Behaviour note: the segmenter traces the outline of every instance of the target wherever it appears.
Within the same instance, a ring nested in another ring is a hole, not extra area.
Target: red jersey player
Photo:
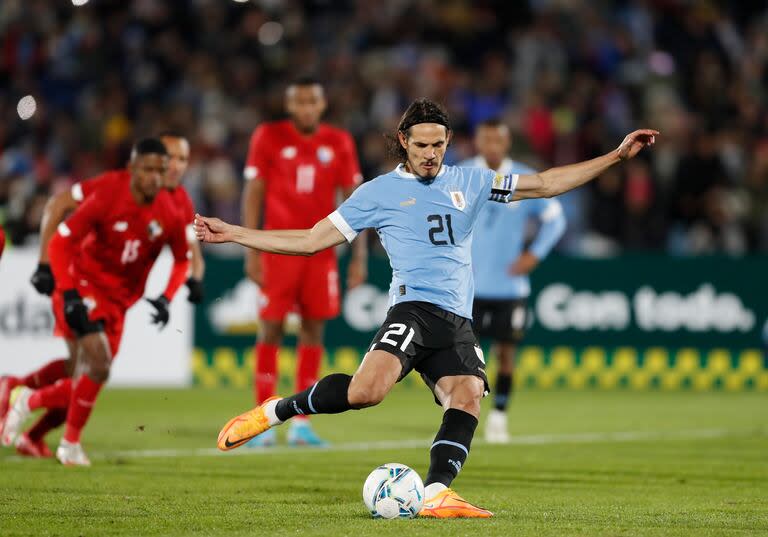
[[[320,122],[326,103],[322,86],[314,79],[302,78],[286,88],[285,99],[289,120],[264,123],[255,130],[251,139],[245,170],[246,183],[243,202],[243,223],[245,227],[258,228],[263,218],[263,229],[299,229],[309,227],[335,210],[338,189],[347,198],[362,179],[352,136],[345,131]],[[256,402],[260,403],[275,393],[277,380],[277,353],[283,337],[283,326],[285,315],[297,305],[302,318],[297,347],[296,388],[301,391],[317,380],[323,351],[322,336],[325,321],[339,315],[339,293],[337,259],[332,248],[307,258],[262,254],[250,249],[246,255],[246,274],[260,286],[263,296],[260,312],[261,326],[260,337],[255,349],[255,372],[254,387]],[[365,240],[363,236],[355,242],[348,278],[348,287],[353,287],[365,280],[366,270]],[[322,444],[305,419],[293,421],[287,441],[292,444]],[[253,446],[274,445],[275,435],[261,435],[253,440]]]
[[[52,197],[46,205],[41,224],[41,243],[39,264],[31,279],[33,286],[42,294],[50,295],[53,291],[55,282],[48,260],[48,245],[58,226],[66,216],[88,197],[99,190],[109,193],[119,188],[120,183],[131,181],[128,170],[113,170],[75,184],[71,188]],[[173,205],[178,211],[182,221],[187,223],[187,238],[191,254],[191,274],[186,283],[189,289],[188,300],[197,305],[202,299],[202,279],[204,271],[204,262],[199,244],[195,239],[192,224],[194,213],[192,202],[181,181],[189,163],[190,148],[187,139],[179,134],[167,132],[159,135],[168,152],[168,166],[163,185],[172,197]],[[22,377],[0,377],[0,424],[7,413],[10,394],[13,388],[21,385],[36,389],[49,385],[71,374],[74,361],[72,354],[66,358],[58,358],[47,363],[38,369]],[[47,432],[63,423],[66,412],[62,409],[51,409],[43,415],[27,434],[18,437],[16,447],[19,454],[36,457],[52,456],[42,439]]]
[[[2,443],[8,445],[15,442],[20,427],[30,412],[37,408],[67,408],[65,432],[55,456],[65,465],[90,465],[80,443],[80,437],[101,387],[108,377],[112,359],[118,353],[125,313],[142,295],[150,269],[165,244],[171,247],[175,260],[167,290],[159,298],[149,301],[156,310],[152,321],[163,327],[169,320],[168,304],[178,288],[184,283],[189,266],[184,224],[169,194],[160,188],[169,163],[166,149],[160,139],[139,140],[133,149],[129,166],[129,181],[115,181],[115,189],[100,189],[89,196],[67,221],[60,224],[49,246],[50,263],[57,283],[53,296],[53,304],[57,333],[67,339],[72,355],[77,357],[77,370],[83,374],[74,380],[68,378],[35,391],[24,386],[6,417],[2,433]]]
[[[194,229],[194,210],[192,200],[182,184],[183,176],[189,164],[190,154],[190,146],[187,138],[177,133],[165,132],[159,136],[168,151],[169,163],[164,182],[164,188],[168,191],[172,198],[174,206],[178,208],[182,219],[186,227],[186,236],[191,254],[191,268],[190,275],[186,282],[189,291],[188,300],[194,304],[199,304],[203,298],[202,282],[205,266],[200,244],[196,240]]]
[[[191,262],[192,266],[191,274],[186,283],[189,289],[188,301],[197,305],[202,299],[202,279],[204,271],[204,262],[200,247],[195,238],[193,228],[194,210],[192,202],[181,182],[189,162],[190,151],[189,142],[185,137],[175,133],[162,133],[160,138],[168,150],[169,162],[163,185],[173,198],[173,204],[179,212],[183,221],[188,224],[187,237],[192,255]],[[46,205],[41,224],[41,240],[39,264],[31,279],[32,285],[42,294],[50,295],[53,291],[55,284],[48,260],[48,244],[60,222],[88,196],[101,188],[109,189],[114,187],[115,181],[119,182],[127,179],[128,174],[126,170],[114,170],[74,184],[70,190],[62,192],[52,197]]]

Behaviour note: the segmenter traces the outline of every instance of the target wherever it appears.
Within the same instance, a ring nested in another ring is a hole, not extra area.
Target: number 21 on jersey
[[[125,264],[133,262],[138,258],[139,249],[141,241],[138,239],[128,239],[125,243],[123,251],[121,257],[121,263]]]

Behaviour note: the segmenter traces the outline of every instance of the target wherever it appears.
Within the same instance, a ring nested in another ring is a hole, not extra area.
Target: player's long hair
[[[396,133],[401,132],[407,137],[409,134],[409,129],[414,125],[424,123],[434,123],[442,125],[446,127],[447,131],[451,131],[450,121],[447,113],[443,107],[439,104],[426,98],[421,98],[411,103],[403,115],[394,134],[386,134],[387,149],[392,156],[404,163],[407,159],[407,153],[400,143]]]

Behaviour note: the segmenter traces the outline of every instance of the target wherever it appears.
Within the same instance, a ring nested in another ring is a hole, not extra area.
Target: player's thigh
[[[107,339],[109,353],[112,358],[117,355],[122,337],[125,315],[124,307],[110,301],[108,294],[90,286],[82,286],[77,289],[88,309],[88,317],[91,324],[87,331],[89,333],[102,331]],[[55,290],[52,296],[52,307],[55,321],[54,334],[66,339],[71,359],[75,359],[79,356],[81,348],[80,337],[69,327],[64,314],[64,304],[63,295],[59,290]]]
[[[362,362],[353,376],[348,392],[349,402],[354,406],[367,406],[378,404],[391,390],[400,378],[402,370],[402,366],[399,358],[393,354],[382,350],[372,350],[366,354]]]
[[[282,321],[286,315],[294,306],[298,302],[301,285],[302,274],[307,260],[301,257],[272,254],[262,254],[263,282],[261,289],[261,297],[260,318],[276,321]]]
[[[486,374],[484,357],[480,346],[467,343],[439,350],[417,364],[416,369],[433,392],[436,403],[446,408],[461,408],[489,393],[490,389]]]
[[[308,258],[302,280],[299,299],[300,311],[303,318],[322,320],[331,319],[339,315],[340,307],[340,300],[339,277],[337,263],[335,255],[332,251],[327,251]]]

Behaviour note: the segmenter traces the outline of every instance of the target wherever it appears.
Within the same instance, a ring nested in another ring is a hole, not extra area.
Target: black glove
[[[167,298],[162,295],[155,299],[144,298],[155,308],[156,312],[152,314],[152,324],[158,325],[161,330],[165,327],[169,320],[170,315],[169,310],[169,302]]]
[[[39,263],[36,270],[30,279],[31,283],[40,294],[51,295],[55,286],[55,280],[49,264],[47,263]]]
[[[204,296],[202,282],[194,277],[190,277],[186,282],[186,284],[189,290],[188,301],[193,304],[200,304],[202,301]]]
[[[64,304],[64,313],[65,319],[70,328],[79,336],[85,335],[89,330],[91,323],[88,317],[88,310],[77,290],[71,289],[63,292]]]

